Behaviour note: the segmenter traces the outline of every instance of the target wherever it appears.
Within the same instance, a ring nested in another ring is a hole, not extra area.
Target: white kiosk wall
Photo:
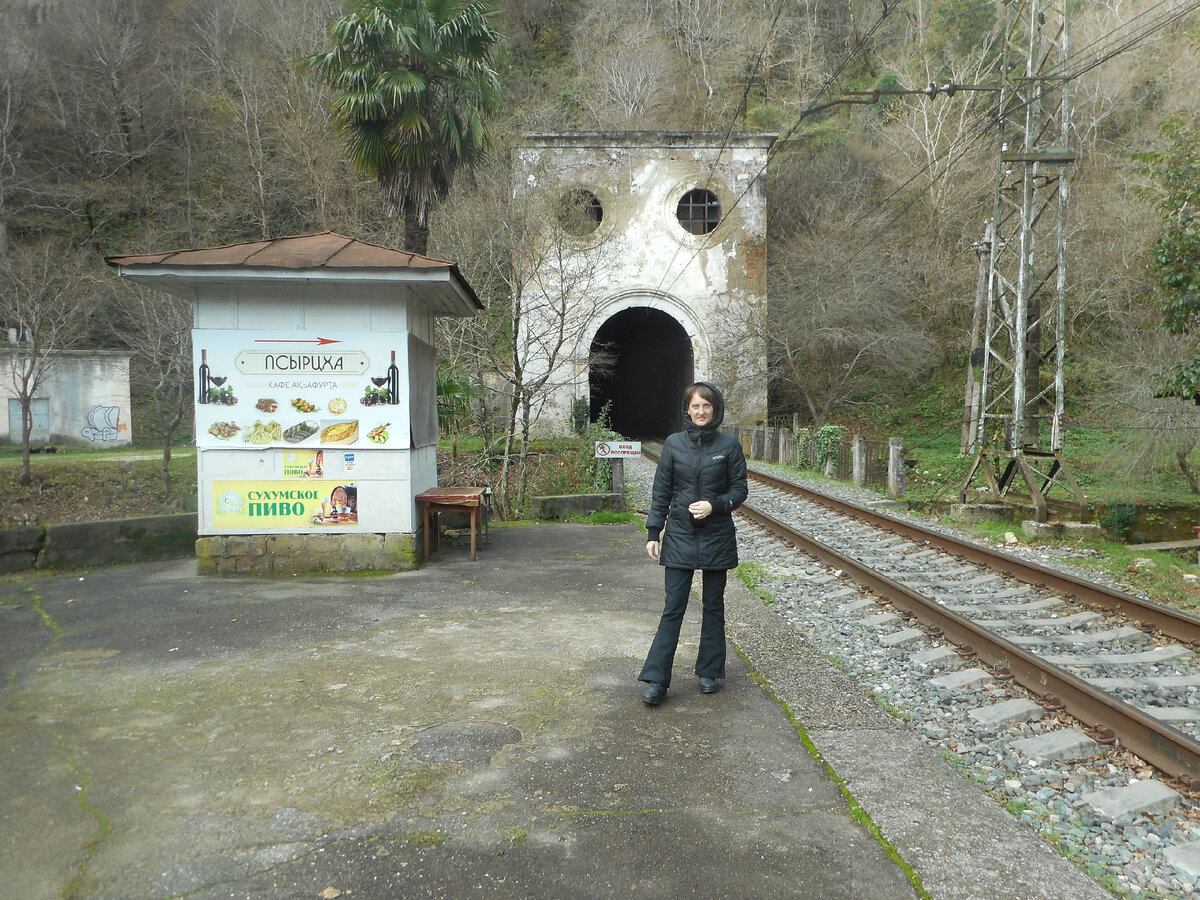
[[[192,301],[198,484],[198,570],[204,573],[339,571],[408,568],[418,562],[416,495],[437,484],[436,455],[437,430],[434,316],[474,316],[484,306],[454,264],[325,232],[217,247],[109,257],[106,261],[126,277]]]
[[[436,484],[436,363],[434,349],[417,331],[432,336],[432,316],[395,299],[394,288],[385,304],[367,294],[355,298],[306,285],[257,286],[250,293],[203,290],[198,298],[192,349],[197,380],[196,435],[198,451],[199,533],[203,535],[281,533],[414,533],[418,526],[413,496]]]

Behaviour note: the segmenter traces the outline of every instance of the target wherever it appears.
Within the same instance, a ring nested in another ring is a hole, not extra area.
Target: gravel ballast
[[[891,612],[835,572],[741,522],[738,553],[761,599],[755,618],[775,617],[780,646],[765,649],[741,645],[745,631],[736,619],[750,615],[731,599],[726,624],[730,636],[756,665],[769,659],[771,686],[790,706],[835,770],[872,751],[853,730],[868,716],[863,704],[887,710],[893,727],[914,736],[960,772],[965,786],[976,785],[995,801],[995,809],[1062,853],[1111,892],[1134,897],[1192,896],[1199,882],[1200,814],[1189,799],[1151,807],[1149,812],[1110,815],[1121,808],[1098,799],[1130,788],[1157,796],[1159,775],[1131,754],[1111,747],[1098,747],[1099,755],[1062,763],[1030,754],[1043,736],[1081,727],[1062,713],[1037,715],[1027,704],[1032,698],[1014,683],[988,676],[939,640],[926,636],[888,646],[867,619]],[[812,687],[813,650],[833,661],[845,676],[844,684],[826,685],[809,703],[799,697]],[[625,463],[632,505],[644,509],[654,466],[645,459]],[[808,485],[862,505],[879,498],[870,492],[822,481]],[[1095,580],[1070,566],[1070,552],[1025,549],[1021,551],[1043,563]],[[891,830],[870,807],[885,837],[901,849],[908,840],[900,817],[893,817]],[[891,788],[917,807],[923,802],[919,780]],[[1006,870],[1008,847],[991,848],[998,872],[1005,879],[1020,877]],[[1010,717],[979,714],[999,704],[1026,712]],[[805,718],[833,708],[846,717],[834,723]],[[1073,896],[1031,884],[1029,896]],[[940,891],[927,884],[934,896],[966,896],[972,894]],[[925,867],[918,857],[910,860],[920,874]],[[803,484],[806,480],[789,471],[786,477]],[[852,795],[866,786],[850,782]]]

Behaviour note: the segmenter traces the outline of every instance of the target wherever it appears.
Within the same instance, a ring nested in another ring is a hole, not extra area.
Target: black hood
[[[722,393],[716,386],[708,382],[699,381],[688,386],[684,392],[682,404],[683,410],[683,422],[686,430],[690,431],[697,430],[707,432],[716,432],[723,422],[725,407]],[[687,411],[688,398],[693,388],[698,385],[708,388],[713,394],[714,409],[712,418],[705,426],[701,427],[692,423]]]

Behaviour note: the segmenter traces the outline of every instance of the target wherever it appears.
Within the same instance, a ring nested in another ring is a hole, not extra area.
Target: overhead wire
[[[854,48],[848,52],[821,85],[814,100],[809,103],[785,135],[777,140],[767,154],[767,158],[750,184],[736,197],[734,203],[727,209],[723,211],[718,223],[710,233],[716,232],[729,214],[739,205],[742,198],[765,171],[777,152],[798,129],[804,119],[818,110],[820,100],[840,76],[850,61],[864,50],[863,44],[877,31],[897,4],[889,4],[884,0],[882,14]],[[971,13],[994,5],[994,0],[982,0],[975,4],[937,21],[931,20],[911,32],[909,36],[918,35],[943,22],[948,22]],[[678,255],[678,246],[674,252],[655,290],[659,292],[669,291],[685,269],[708,245],[707,235],[664,290],[662,283]],[[726,140],[747,101],[753,74],[757,69],[766,50],[766,41],[743,91],[742,100],[731,119],[730,126],[726,133]],[[864,48],[869,52],[877,50],[898,36],[879,40],[869,48]],[[772,22],[772,28],[768,35],[768,41],[783,8],[781,3]],[[715,170],[716,163],[715,159],[709,174],[710,179]]]
[[[953,164],[960,160],[1000,124],[998,116],[980,126],[961,149],[946,161],[944,157],[932,159],[880,201],[880,206],[885,205],[933,167],[945,161],[945,166],[924,188],[872,234],[869,240],[861,244],[829,278],[840,274],[939,181],[948,173]],[[858,43],[843,58],[830,76],[826,78],[814,98],[787,131],[767,153],[767,157],[756,176],[722,215],[721,222],[735,209],[754,183],[764,172],[779,151],[820,104],[820,100],[849,64],[862,50],[866,41],[879,29],[895,6],[884,3],[884,12]],[[1150,35],[1172,24],[1200,7],[1200,0],[1195,0],[1172,11],[1158,15],[1147,24],[1141,25],[1136,33],[1115,49],[1110,49],[1078,70],[1063,75],[1062,82],[1072,81],[1142,42]],[[1073,56],[1090,51],[1103,41],[1127,29],[1135,22],[1165,5],[1170,0],[1160,0],[1154,5],[1132,17],[1080,49],[1071,51]],[[670,265],[665,269],[656,290],[665,293],[670,289],[700,252],[707,248],[707,235],[664,289],[663,281],[670,272]],[[1010,116],[1043,95],[1039,94],[1005,112]],[[951,19],[991,4],[989,0],[946,19]],[[918,34],[938,24],[932,21],[916,30]],[[879,41],[870,49],[878,49],[887,41]],[[1053,69],[1046,78],[1056,74]],[[677,250],[671,261],[672,265],[677,255]],[[743,99],[748,95],[748,84]]]
[[[786,0],[780,0],[754,64],[748,77],[738,105],[730,119],[729,125],[723,135],[721,144],[712,160],[704,183],[711,183],[718,164],[727,146],[737,121],[738,115],[742,113],[748,102],[748,97],[755,75],[762,63],[784,7]],[[681,245],[677,244],[654,292],[661,293],[662,280],[670,270],[678,256]],[[691,262],[690,258],[684,268]]]
[[[943,163],[941,171],[935,173],[928,184],[882,224],[872,232],[869,238],[844,260],[840,267],[821,281],[836,277],[845,271],[851,263],[869,248],[939,181],[969,152],[984,138],[1000,126],[1001,119],[997,117],[982,124],[960,149],[947,159],[943,157],[932,159],[882,199],[880,205],[886,204],[935,166]],[[1200,7],[1200,0],[1194,0],[1169,15],[1157,18],[1152,23],[1118,47],[1105,53],[1078,70],[1065,73],[1061,78],[1062,83],[1073,81],[1135,46],[1151,34],[1177,21]],[[1045,96],[1043,91],[1005,111],[1005,115],[1011,115]],[[1096,46],[1097,41],[1088,46]]]
[[[810,113],[804,112],[796,121],[782,138],[776,140],[775,144],[767,152],[767,156],[757,174],[737,196],[727,210],[723,210],[717,226],[703,236],[702,240],[664,289],[663,281],[670,272],[670,265],[666,267],[655,290],[659,293],[667,293],[691,263],[708,245],[709,236],[717,231],[722,223],[740,203],[757,180],[761,178],[780,144],[788,139],[798,130],[804,119]],[[858,43],[842,59],[818,90],[816,98],[808,105],[810,110],[817,106],[817,102],[830,88],[836,80],[860,51],[866,40],[873,36],[896,7],[896,3],[889,4],[883,0],[883,11],[880,16]],[[744,95],[748,96],[750,80]],[[672,256],[672,265],[678,252]]]

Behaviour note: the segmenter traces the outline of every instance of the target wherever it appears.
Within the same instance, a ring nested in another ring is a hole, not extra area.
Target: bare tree
[[[169,497],[171,488],[169,467],[174,438],[193,408],[193,386],[191,341],[192,307],[189,300],[157,292],[138,284],[121,284],[118,289],[115,305],[116,316],[110,325],[117,340],[132,352],[131,388],[147,398],[162,431],[162,454],[161,481],[164,497]]]
[[[1115,430],[1115,443],[1122,451],[1105,459],[1102,465],[1128,473],[1175,469],[1184,477],[1192,493],[1200,493],[1193,455],[1200,440],[1200,408],[1190,401],[1156,397],[1156,380],[1162,372],[1191,357],[1195,341],[1185,336],[1172,335],[1150,323],[1128,318],[1115,331],[1110,364],[1104,367],[1105,390],[1095,403],[1096,418]]]
[[[622,123],[626,126],[644,125],[653,111],[667,102],[672,92],[668,77],[670,62],[662,43],[646,32],[631,30],[620,44],[600,49],[593,64],[588,67],[590,90],[584,93],[584,101],[597,121]]]
[[[40,204],[55,210],[68,212],[75,220],[58,220],[89,240],[114,223],[130,205],[131,184],[127,181],[136,165],[147,160],[158,150],[165,134],[163,115],[166,92],[156,64],[157,48],[151,38],[153,29],[143,4],[110,0],[88,0],[55,8],[37,34],[38,67],[46,81],[37,96],[26,150],[43,176],[39,181]]]
[[[751,320],[750,325],[767,345],[775,396],[785,407],[802,408],[819,428],[838,410],[898,393],[933,364],[935,345],[923,324],[929,320],[919,297],[909,299],[901,271],[905,261],[887,252],[892,236],[887,227],[887,209],[880,209],[872,154],[857,147],[837,147],[795,155],[780,167],[773,190],[792,193],[792,215],[775,217],[769,311]],[[863,242],[873,233],[876,241],[864,249]]]
[[[488,311],[479,317],[445,324],[442,335],[448,361],[467,365],[481,389],[481,421],[488,435],[491,410],[499,410],[502,425],[490,441],[496,465],[495,492],[504,515],[514,515],[527,501],[531,429],[552,396],[566,386],[575,384],[580,364],[601,372],[608,362],[603,354],[590,356],[580,342],[606,292],[605,278],[617,249],[606,228],[581,237],[572,220],[580,211],[569,193],[552,184],[542,184],[538,172],[526,171],[514,190],[511,169],[501,154],[486,171],[478,173],[475,190],[457,194],[447,208],[452,214],[435,244],[440,252],[455,259],[488,303]]]
[[[574,29],[572,51],[580,77],[575,94],[597,123],[605,123],[605,127],[644,127],[653,113],[658,124],[676,114],[669,104],[675,94],[673,72],[678,58],[657,22],[651,4],[630,4],[615,0],[598,0],[582,10]]]
[[[32,403],[53,371],[59,351],[73,348],[88,332],[98,303],[97,294],[84,271],[84,262],[80,253],[60,244],[51,243],[39,248],[16,247],[8,257],[0,261],[0,323],[16,340],[4,353],[6,366],[1,376],[7,379],[20,404],[22,417],[23,470],[20,483],[28,484],[32,481],[31,462]]]
[[[7,255],[11,197],[25,181],[22,160],[21,133],[29,102],[29,83],[31,79],[31,60],[28,48],[28,35],[23,21],[12,8],[0,8],[0,29],[6,36],[0,40],[0,259]]]
[[[863,291],[853,277],[848,277],[841,288],[828,294],[774,295],[764,334],[772,364],[772,377],[785,396],[789,393],[803,404],[816,428],[826,424],[834,413],[867,402],[875,402],[903,388],[930,367],[934,359],[934,343],[917,324],[901,313],[899,307],[866,284]]]
[[[871,111],[880,117],[876,130],[883,145],[893,151],[881,160],[877,171],[888,179],[889,213],[894,219],[894,227],[883,240],[887,242],[885,253],[898,263],[892,273],[908,294],[928,298],[940,321],[962,336],[952,341],[956,350],[965,344],[973,306],[975,265],[969,248],[978,239],[983,220],[991,214],[995,167],[993,141],[984,138],[988,133],[982,110],[990,95],[960,91],[952,97],[925,98],[913,95]],[[916,89],[935,81],[974,84],[986,79],[989,65],[986,49],[963,57],[937,61],[910,60],[894,72],[895,84]]]

